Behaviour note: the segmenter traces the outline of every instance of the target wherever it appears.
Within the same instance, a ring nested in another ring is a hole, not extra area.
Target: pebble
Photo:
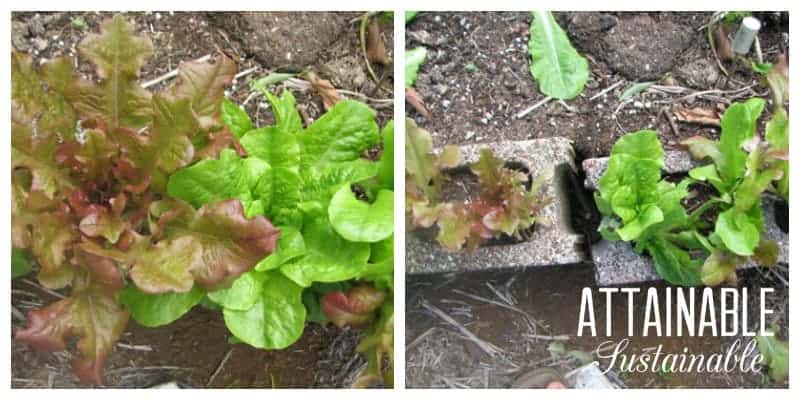
[[[451,106],[451,101],[447,100],[443,100],[442,103],[443,108],[449,108],[450,104]]]
[[[35,48],[39,51],[44,51],[48,46],[48,42],[45,40],[41,38],[35,38],[32,40]]]

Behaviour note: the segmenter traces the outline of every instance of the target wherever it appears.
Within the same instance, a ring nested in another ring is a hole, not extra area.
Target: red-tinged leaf
[[[79,45],[79,52],[94,64],[100,83],[96,84],[85,80],[81,80],[72,85],[67,92],[67,98],[71,100],[78,113],[85,119],[97,119],[104,122],[109,131],[113,131],[120,127],[139,129],[148,123],[150,114],[149,105],[150,94],[137,83],[141,68],[152,53],[152,43],[147,37],[134,36],[134,28],[119,14],[112,19],[105,21],[101,26],[101,33],[88,35]]]
[[[170,90],[170,95],[177,99],[184,99],[189,101],[192,109],[198,117],[200,128],[207,129],[221,125],[220,116],[222,99],[224,95],[224,88],[232,82],[237,70],[235,62],[222,54],[217,61],[211,62],[197,62],[197,61],[182,63],[179,68],[179,83]]]
[[[15,52],[11,53],[11,68],[12,90],[11,98],[12,112],[21,123],[32,123],[43,110],[43,107],[41,103],[44,93],[39,77],[33,65],[32,59],[29,55]]]
[[[113,294],[99,287],[92,287],[76,292],[72,296],[52,304],[42,309],[32,311],[27,315],[27,327],[16,332],[16,339],[29,343],[40,350],[49,351],[60,351],[66,349],[68,339],[74,337],[79,338],[77,345],[81,355],[73,359],[73,369],[82,382],[102,385],[103,381],[102,371],[105,360],[122,333],[127,323],[129,314],[119,306]]]
[[[11,58],[12,66],[12,92],[11,96],[13,119],[30,128],[36,136],[43,137],[58,134],[66,138],[72,137],[75,126],[75,114],[71,106],[65,101],[63,93],[71,79],[72,71],[70,61],[65,58],[58,58],[47,63],[42,67],[41,74],[34,66],[30,56],[18,53],[12,52]],[[43,85],[48,87],[47,92]]]
[[[112,168],[112,172],[117,179],[126,183],[124,187],[125,191],[135,194],[139,194],[143,193],[148,189],[151,182],[151,175],[143,170],[135,168],[133,163],[127,158],[124,157],[117,160],[117,163]]]
[[[197,152],[196,157],[200,159],[213,158],[218,158],[221,151],[227,148],[232,147],[240,157],[247,157],[247,152],[240,143],[238,138],[226,129],[222,131],[210,133],[209,136],[210,140],[207,145]]]
[[[190,291],[195,282],[190,269],[203,263],[201,245],[190,236],[184,236],[171,240],[162,241],[142,252],[130,272],[130,277],[139,289],[147,293],[179,292],[184,293]]]
[[[789,82],[788,55],[782,52],[776,56],[776,61],[773,67],[767,73],[765,77],[766,82],[769,87],[775,105],[782,108],[789,99]]]
[[[82,219],[79,224],[79,230],[85,235],[92,238],[102,237],[112,244],[116,243],[125,228],[124,222],[119,216],[112,213],[107,209],[103,208],[89,214]]]
[[[125,285],[122,274],[114,261],[108,258],[98,256],[87,252],[79,252],[80,261],[89,271],[93,279],[97,282],[114,291],[123,289]]]
[[[348,325],[350,326],[359,327],[364,325],[372,319],[374,310],[381,306],[385,298],[385,294],[381,291],[371,286],[364,285],[360,285],[350,289],[345,293],[341,291],[337,291],[326,294],[321,300],[322,309],[327,318],[340,328]]]
[[[40,267],[38,278],[43,285],[53,289],[62,288],[72,281],[72,269],[67,262],[67,253],[74,244],[77,238],[75,233],[76,229],[66,213],[58,211],[40,214],[38,222],[32,225],[31,242],[31,252]]]
[[[260,261],[274,251],[279,233],[266,218],[259,216],[249,219],[245,218],[243,206],[239,200],[228,200],[203,206],[195,215],[192,207],[180,207],[180,214],[165,212],[162,217],[168,220],[159,222],[165,238],[154,246],[137,252],[130,276],[139,288],[147,293],[184,292],[190,290],[194,281],[210,291],[225,285],[245,272],[249,271]]]
[[[69,192],[76,186],[70,176],[60,169],[55,160],[56,147],[59,145],[57,136],[35,137],[30,128],[18,124],[12,121],[11,132],[11,147],[12,169],[24,168],[30,171],[32,178],[29,190],[42,192],[48,199],[53,199],[57,192]]]
[[[109,179],[112,165],[112,161],[118,153],[118,146],[116,142],[111,141],[103,131],[96,129],[91,129],[84,132],[85,140],[81,143],[74,141],[67,142],[59,146],[56,153],[56,161],[60,164],[72,170],[74,174],[81,176],[84,180],[91,181],[99,181],[103,182]]]

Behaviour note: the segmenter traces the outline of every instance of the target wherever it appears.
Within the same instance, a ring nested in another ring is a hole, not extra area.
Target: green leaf
[[[182,316],[201,301],[205,294],[203,290],[197,286],[192,287],[190,291],[183,293],[169,292],[171,293],[150,294],[142,292],[133,285],[129,285],[120,292],[120,302],[129,309],[133,318],[140,324],[147,327],[156,327],[168,324],[176,320]]]
[[[660,222],[664,220],[664,216],[661,210],[656,205],[651,205],[647,207],[632,220],[628,221],[625,225],[617,229],[617,232],[622,240],[629,241],[638,238],[645,229],[652,225]]]
[[[303,126],[301,118],[296,108],[296,104],[294,96],[290,91],[286,90],[282,92],[281,97],[277,97],[270,92],[262,88],[262,93],[268,98],[276,121],[275,127],[281,132],[286,133],[293,133],[300,132]]]
[[[769,368],[769,375],[776,383],[782,383],[787,380],[789,372],[789,346],[788,342],[778,339],[774,332],[774,328],[767,331],[772,333],[773,336],[767,336],[757,335],[756,340],[759,351],[763,356],[763,364]]]
[[[754,98],[742,103],[735,103],[728,107],[721,120],[721,126],[722,132],[720,137],[719,148],[721,155],[721,164],[717,165],[719,174],[730,189],[736,181],[744,175],[747,153],[742,149],[742,145],[754,137],[756,130],[756,122],[764,107],[765,103],[764,99]]]
[[[375,112],[363,103],[350,100],[344,100],[339,102],[298,136],[304,150],[301,154],[301,163],[304,167],[313,168],[329,163],[348,161],[359,159],[364,151],[377,145],[379,140],[379,131],[375,118]]]
[[[425,61],[427,54],[427,49],[423,47],[418,47],[414,49],[405,51],[405,87],[408,88],[412,87],[416,81],[418,72],[421,66]]]
[[[744,256],[751,256],[759,242],[759,229],[750,219],[748,215],[737,211],[734,209],[730,209],[723,212],[718,215],[714,231],[721,239],[727,248],[736,254]]]
[[[314,282],[335,282],[355,278],[365,271],[370,252],[370,245],[366,243],[350,242],[336,233],[326,221],[315,220],[303,228],[302,232],[306,247],[306,254],[300,258],[281,266],[280,271],[301,286],[308,287]]]
[[[255,271],[266,271],[274,269],[305,254],[306,252],[306,246],[302,234],[296,228],[288,226],[279,227],[281,235],[278,241],[277,247],[275,252],[264,259],[255,266]]]
[[[405,17],[404,15],[406,25],[412,21],[419,13],[418,11],[405,11]]]
[[[692,260],[688,253],[669,242],[663,239],[655,238],[647,243],[646,248],[648,252],[653,258],[655,268],[658,274],[668,282],[674,285],[691,286],[699,286],[702,282],[698,263]]]
[[[254,157],[240,158],[232,149],[225,149],[220,154],[220,158],[203,160],[191,166],[177,171],[170,176],[167,186],[167,191],[171,196],[188,202],[196,208],[209,203],[232,198],[237,198],[246,204],[258,199],[265,208],[270,205],[272,193],[269,186],[265,186],[270,180],[261,183],[262,177],[271,173],[271,166],[266,162]]]
[[[531,73],[538,82],[540,91],[547,96],[565,100],[574,98],[581,93],[589,77],[588,62],[572,46],[566,33],[559,27],[552,14],[546,11],[535,11],[530,31],[529,52],[532,60],[530,69]]]
[[[383,152],[379,161],[378,172],[378,176],[380,187],[393,190],[394,176],[394,145],[394,127],[393,120],[390,120],[384,127],[381,133],[383,140]]]
[[[283,349],[294,343],[302,334],[305,325],[306,311],[302,301],[302,288],[276,271],[272,271],[265,274],[263,286],[260,295],[254,305],[246,310],[235,310],[226,308],[223,313],[227,327],[237,338],[254,347],[266,349]]]
[[[12,280],[22,276],[26,275],[32,271],[32,268],[30,260],[23,250],[16,248],[12,248],[11,263],[11,274]]]
[[[252,122],[245,110],[244,110],[238,105],[226,98],[223,97],[221,109],[221,117],[223,122],[236,137],[240,137],[252,129]]]
[[[168,91],[173,98],[188,100],[202,128],[207,129],[220,125],[221,106],[225,87],[232,82],[236,72],[236,63],[231,59],[221,54],[214,62],[193,61],[182,63],[178,70],[178,83]]]
[[[406,118],[405,147],[405,167],[407,176],[411,177],[415,186],[424,193],[426,198],[430,201],[436,200],[438,196],[438,187],[432,184],[439,170],[435,167],[436,156],[433,153],[433,145],[431,136],[427,131],[418,127],[413,120]]]
[[[242,275],[234,281],[231,287],[222,289],[208,293],[208,298],[227,309],[240,310],[247,310],[255,304],[261,294],[264,277],[263,273],[253,270]]]
[[[715,250],[705,261],[701,269],[701,279],[704,285],[711,286],[716,286],[727,281],[736,282],[736,269],[737,261],[735,256],[725,251]]]
[[[377,242],[388,238],[393,233],[393,192],[385,189],[380,190],[375,200],[372,204],[357,199],[349,185],[343,185],[336,193],[331,201],[328,211],[329,218],[332,226],[341,236],[350,241],[357,242]]]

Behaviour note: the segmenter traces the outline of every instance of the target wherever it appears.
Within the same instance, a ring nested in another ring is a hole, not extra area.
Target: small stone
[[[40,38],[35,38],[32,40],[34,48],[38,50],[39,51],[43,51],[48,47],[48,43],[47,40]]]
[[[449,100],[443,100],[442,103],[443,108],[447,109],[451,105],[451,101]]]

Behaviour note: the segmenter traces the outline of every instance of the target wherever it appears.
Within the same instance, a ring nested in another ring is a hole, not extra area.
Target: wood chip
[[[330,81],[320,78],[314,73],[308,73],[308,79],[311,84],[313,89],[322,97],[324,109],[328,110],[341,100],[339,93]]]
[[[431,116],[430,112],[427,109],[424,102],[418,92],[412,87],[406,89],[405,96],[406,101],[420,114],[426,118],[430,118]]]
[[[672,107],[672,111],[678,121],[718,127],[720,126],[720,115],[717,110],[701,107],[687,108],[679,104],[677,104]]]
[[[381,35],[379,23],[374,19],[368,26],[366,41],[366,51],[368,60],[383,65],[388,65],[390,62],[387,56],[385,46]]]

